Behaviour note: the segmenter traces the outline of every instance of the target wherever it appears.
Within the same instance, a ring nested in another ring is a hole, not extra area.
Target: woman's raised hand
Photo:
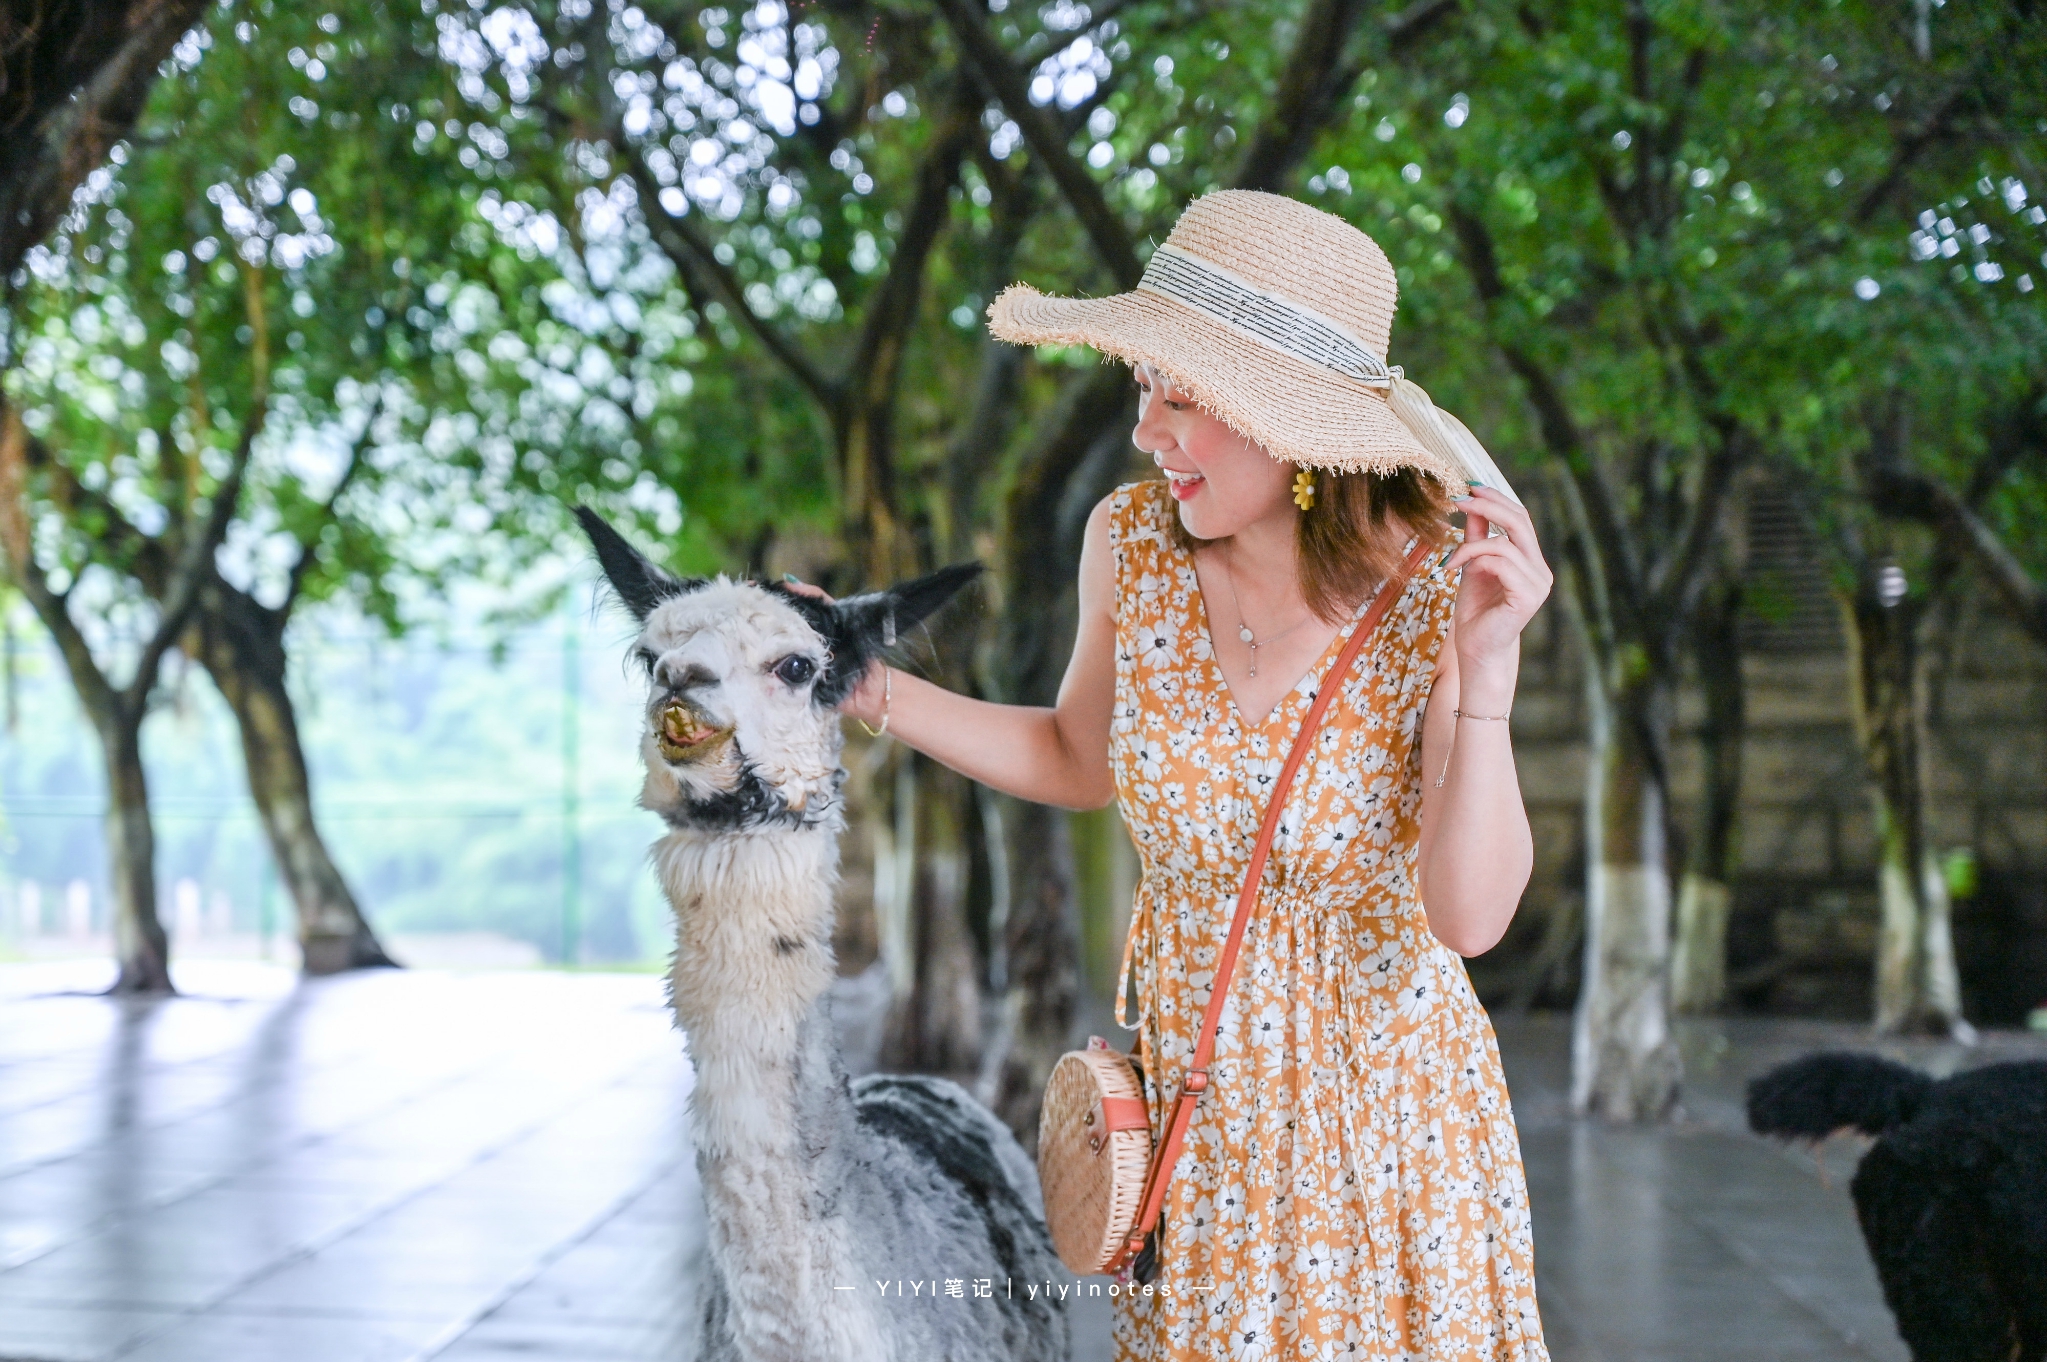
[[[1475,486],[1456,505],[1466,514],[1466,540],[1446,561],[1446,571],[1462,570],[1455,609],[1454,637],[1466,695],[1478,690],[1489,691],[1502,680],[1511,696],[1520,634],[1551,591],[1554,579],[1543,555],[1528,511],[1494,488]],[[1488,532],[1495,525],[1505,533],[1496,537]],[[1507,668],[1505,676],[1492,675]]]

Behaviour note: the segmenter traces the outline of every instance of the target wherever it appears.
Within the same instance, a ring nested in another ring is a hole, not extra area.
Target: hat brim
[[[1380,390],[1270,347],[1180,302],[1143,290],[1097,299],[1055,298],[1025,285],[1014,285],[1001,293],[988,310],[990,331],[1001,340],[1030,345],[1083,345],[1124,362],[1152,364],[1202,408],[1278,459],[1301,466],[1345,472],[1389,472],[1413,466],[1460,490],[1466,476],[1423,446],[1397,418]]]

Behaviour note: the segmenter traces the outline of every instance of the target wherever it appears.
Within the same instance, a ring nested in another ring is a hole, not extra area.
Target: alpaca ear
[[[701,582],[679,580],[655,565],[598,515],[586,506],[578,505],[573,508],[575,517],[591,542],[606,578],[621,601],[641,623],[663,601],[694,589]]]
[[[890,588],[881,594],[892,602],[895,629],[908,629],[934,614],[955,594],[980,576],[985,569],[979,561],[944,567],[930,574]],[[886,641],[892,646],[893,638]]]
[[[805,613],[832,650],[832,661],[813,693],[820,704],[835,705],[845,697],[873,661],[895,647],[899,636],[929,617],[984,570],[979,562],[948,566],[928,575],[880,591],[865,593],[828,605],[790,592],[788,599]]]

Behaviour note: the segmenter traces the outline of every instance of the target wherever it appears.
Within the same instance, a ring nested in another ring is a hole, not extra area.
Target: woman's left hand
[[[1462,570],[1455,608],[1454,636],[1460,669],[1470,681],[1490,669],[1517,664],[1519,636],[1552,589],[1554,578],[1542,554],[1528,511],[1494,488],[1471,487],[1468,496],[1455,504],[1466,516],[1465,542],[1446,561],[1446,571]],[[1494,538],[1488,533],[1495,524],[1506,533]]]

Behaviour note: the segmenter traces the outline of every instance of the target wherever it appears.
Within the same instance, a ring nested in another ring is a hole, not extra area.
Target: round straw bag
[[[1109,1047],[1100,1037],[1091,1037],[1087,1049],[1067,1052],[1053,1069],[1043,1099],[1038,1160],[1048,1226],[1060,1260],[1078,1275],[1104,1272],[1129,1237],[1139,1211],[1152,1147],[1149,1114],[1129,1057]]]

